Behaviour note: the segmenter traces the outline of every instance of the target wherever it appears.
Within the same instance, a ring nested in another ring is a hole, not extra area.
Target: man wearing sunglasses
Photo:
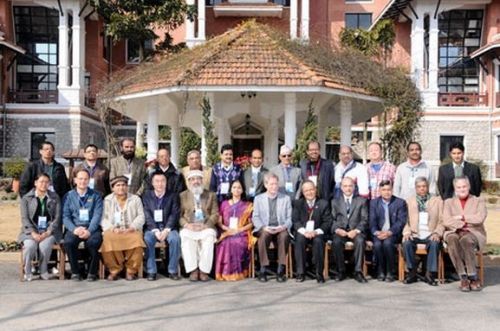
[[[293,200],[297,193],[300,183],[301,179],[301,175],[300,168],[294,167],[292,164],[293,151],[289,146],[283,145],[280,149],[279,157],[280,163],[276,167],[271,168],[270,172],[274,173],[278,178],[279,192],[286,194]]]

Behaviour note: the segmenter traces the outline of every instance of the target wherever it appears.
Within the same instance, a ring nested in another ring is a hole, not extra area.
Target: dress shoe
[[[298,274],[296,277],[296,282],[304,282],[305,280],[305,275],[303,274]]]
[[[380,281],[384,281],[385,279],[385,274],[383,273],[379,273],[377,277],[377,280]]]
[[[403,283],[408,285],[409,284],[416,283],[418,280],[417,276],[410,274],[408,274],[403,281]]]
[[[72,274],[70,279],[74,281],[82,281],[82,278],[80,274]]]
[[[169,275],[169,279],[177,281],[180,280],[180,275],[179,277],[178,273],[170,273]]]
[[[199,281],[206,282],[210,280],[209,276],[205,273],[204,272],[200,272],[199,278],[201,280]]]
[[[108,281],[116,281],[118,279],[118,275],[116,274],[114,274],[110,273],[107,278]]]
[[[284,273],[282,272],[281,272],[277,274],[277,282],[286,282],[287,279]]]
[[[468,279],[461,279],[459,289],[463,292],[470,292],[471,288],[470,289],[470,284]]]
[[[190,274],[189,280],[193,282],[195,282],[199,280],[199,274],[198,270],[194,270],[196,271],[192,271]]]
[[[24,277],[24,281],[27,282],[31,282],[32,280],[32,274],[25,274]]]
[[[345,280],[346,278],[346,274],[344,272],[340,272],[335,276],[334,280],[339,282]]]
[[[93,274],[88,274],[87,277],[87,281],[89,282],[93,282],[97,281],[97,276]]]
[[[266,282],[268,281],[266,272],[265,271],[261,271],[260,273],[259,271],[258,280],[261,282]]]
[[[394,282],[395,278],[395,276],[391,273],[390,273],[385,277],[385,281],[388,282]]]
[[[156,281],[157,277],[157,274],[155,273],[149,273],[147,277],[147,280],[150,281]]]
[[[479,280],[471,280],[470,283],[470,290],[473,291],[481,291],[482,289],[482,287]]]
[[[356,272],[354,278],[357,282],[362,283],[367,283],[367,281],[363,274],[364,273],[358,272]]]
[[[134,281],[138,279],[137,275],[135,274],[127,273],[126,276],[125,280],[126,279],[128,281]]]
[[[437,286],[438,284],[438,283],[435,279],[431,274],[426,273],[424,280],[427,284],[433,286]]]
[[[316,277],[317,283],[325,283],[325,280],[322,274],[316,274]]]

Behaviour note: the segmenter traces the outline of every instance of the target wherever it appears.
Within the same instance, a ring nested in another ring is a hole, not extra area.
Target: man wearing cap
[[[121,155],[110,160],[110,178],[114,178],[120,176],[125,176],[128,180],[127,184],[129,193],[141,195],[143,191],[143,182],[146,175],[146,170],[144,165],[144,161],[135,157],[135,141],[131,138],[125,138],[121,140],[120,145]]]
[[[299,187],[301,179],[301,173],[300,168],[292,166],[293,150],[289,147],[285,145],[281,146],[279,155],[280,163],[274,167],[269,170],[273,173],[278,177],[278,184],[280,193],[287,194],[293,201],[297,194]]]
[[[180,225],[181,249],[186,271],[190,276],[190,281],[208,281],[213,262],[214,246],[216,239],[216,226],[219,216],[217,198],[215,193],[208,191],[203,188],[203,173],[199,170],[191,170],[187,176],[188,182],[188,189],[180,194],[180,202],[181,208]]]
[[[142,202],[140,198],[136,195],[128,193],[128,188],[127,184],[130,178],[123,176],[114,177],[110,182],[113,193],[107,196],[104,201],[104,213],[101,225],[103,230],[103,242],[100,250],[105,264],[109,271],[108,280],[114,281],[118,279],[118,274],[126,267],[126,280],[137,280],[137,274],[142,264],[144,244],[142,231],[145,219]]]

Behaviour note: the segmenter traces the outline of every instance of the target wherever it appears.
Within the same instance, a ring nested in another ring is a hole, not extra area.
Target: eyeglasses
[[[282,157],[286,158],[290,158],[293,156],[290,154],[284,154],[286,155],[281,155]]]

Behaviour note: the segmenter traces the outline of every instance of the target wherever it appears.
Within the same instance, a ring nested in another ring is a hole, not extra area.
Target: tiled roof
[[[133,69],[120,74],[117,79],[121,80],[121,89],[118,95],[123,95],[177,86],[260,86],[287,87],[310,86],[325,87],[365,94],[370,94],[362,89],[348,86],[325,72],[309,66],[279,45],[278,40],[261,25],[254,22],[247,22],[238,27],[208,41],[204,44],[171,56],[152,62],[142,64]]]

